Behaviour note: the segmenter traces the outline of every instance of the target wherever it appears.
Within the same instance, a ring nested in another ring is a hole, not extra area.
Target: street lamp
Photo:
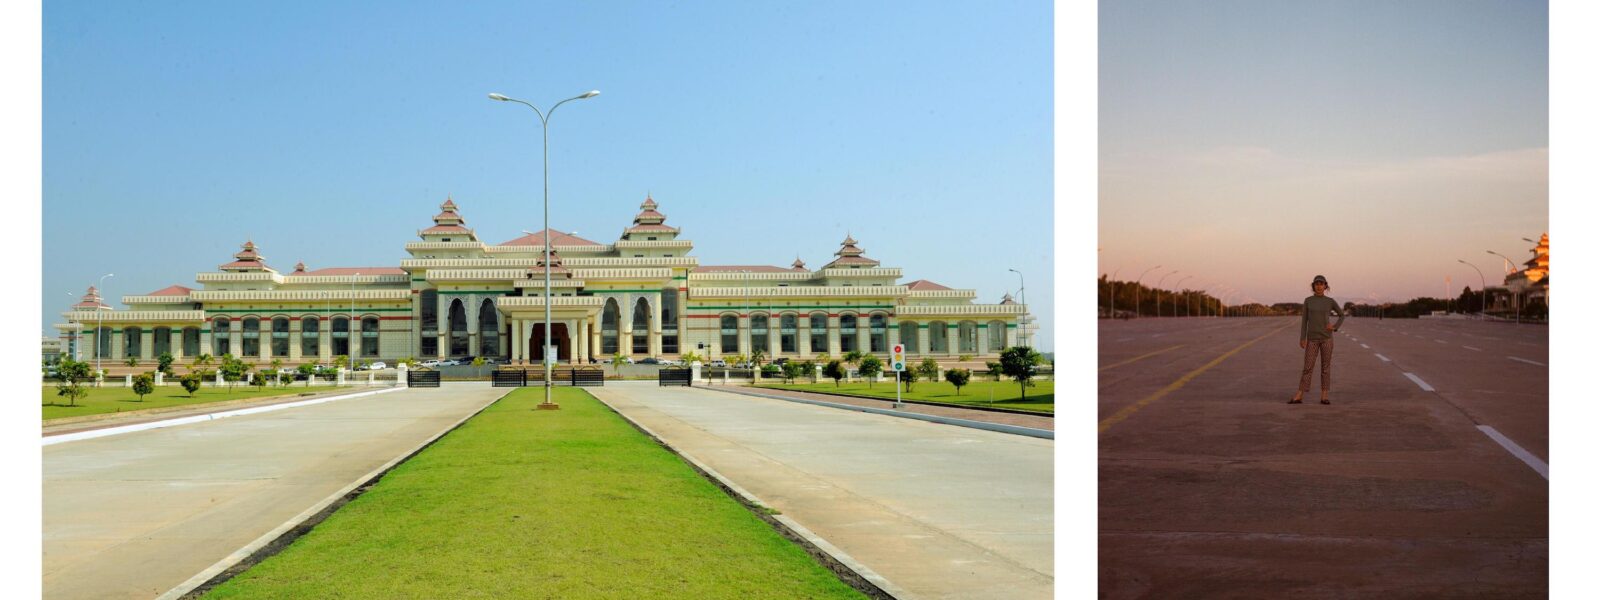
[[[95,308],[97,319],[97,323],[95,335],[96,349],[95,347],[97,377],[103,376],[103,372],[101,369],[102,343],[104,343],[104,347],[108,349],[110,345],[108,341],[103,342],[104,333],[103,324],[103,311],[98,304]],[[100,277],[97,287],[102,299],[105,297],[103,283],[105,278],[114,276],[114,274],[109,273]],[[103,299],[99,303],[104,304]]]
[[[1501,258],[1505,261],[1508,273],[1509,274],[1515,271],[1514,262],[1507,257],[1489,249],[1488,253]],[[1520,324],[1520,293],[1513,292],[1514,311],[1516,312],[1516,322]]]
[[[1180,289],[1182,282],[1192,277],[1192,275],[1186,275],[1182,278],[1175,282],[1175,289]],[[1173,299],[1174,319],[1177,315],[1176,308],[1176,295]],[[1188,301],[1186,297],[1186,309],[1188,305]]]
[[[1018,274],[1019,278],[1019,294],[1021,297],[1021,302],[1025,308],[1027,305],[1025,293],[1025,281],[1021,272],[1015,269],[1007,269],[1010,271]],[[1022,323],[1022,345],[1028,348],[1028,322]]]
[[[1158,281],[1156,286],[1157,300],[1157,317],[1161,317],[1159,307],[1160,294],[1162,287],[1162,283],[1167,277],[1180,272],[1176,269],[1162,276]]]
[[[548,119],[559,106],[572,100],[587,99],[599,95],[599,90],[592,90],[583,94],[558,102],[550,108],[549,113],[542,112],[533,104],[497,93],[489,93],[489,98],[498,101],[520,103],[534,110],[540,119],[543,135],[544,203],[544,232],[542,236],[544,241],[544,334],[542,342],[542,351],[544,367],[544,402],[537,408],[544,409],[555,409],[560,407],[552,399],[552,385],[551,380],[553,368],[549,349],[551,337],[551,318],[550,261],[551,243],[549,232],[548,155]]]
[[[1149,271],[1161,268],[1161,265],[1156,265],[1143,272],[1136,280],[1136,298],[1134,314],[1135,319],[1139,317],[1140,303],[1140,293],[1142,277],[1149,273]]]
[[[1480,276],[1480,287],[1481,291],[1480,298],[1480,317],[1486,317],[1486,282],[1483,277],[1481,270],[1474,265],[1458,258],[1458,262],[1472,267]]]

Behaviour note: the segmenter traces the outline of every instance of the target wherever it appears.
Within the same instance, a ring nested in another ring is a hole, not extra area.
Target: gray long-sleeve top
[[[1305,298],[1300,337],[1301,341],[1312,340],[1326,340],[1331,338],[1330,333],[1326,331],[1326,327],[1330,313],[1337,314],[1338,320],[1333,326],[1335,331],[1342,325],[1345,315],[1340,305],[1330,297],[1314,295]]]

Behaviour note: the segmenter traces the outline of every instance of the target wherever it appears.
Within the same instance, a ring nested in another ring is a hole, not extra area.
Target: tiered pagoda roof
[[[1012,296],[1007,292],[999,304],[1003,305],[1007,305],[1016,304],[1016,303]]]
[[[624,230],[622,238],[627,238],[630,234],[639,233],[666,233],[677,234],[680,229],[664,225],[665,216],[656,210],[657,204],[647,193],[647,198],[640,206],[641,210],[634,218],[633,225]]]
[[[111,310],[111,307],[103,303],[102,298],[97,288],[91,285],[88,288],[86,293],[78,303],[74,304],[71,308],[75,310]]]
[[[798,256],[793,264],[792,262],[791,269],[793,271],[807,271],[805,264]]]
[[[271,270],[264,262],[264,257],[259,254],[253,241],[247,240],[241,247],[241,251],[234,255],[235,261],[218,266],[220,270],[241,272]]]
[[[474,232],[470,229],[464,226],[466,220],[457,212],[457,206],[453,203],[453,199],[447,196],[446,201],[440,205],[441,212],[433,217],[434,226],[420,231],[419,235],[430,235],[459,234],[466,235],[468,239],[462,241],[477,241]]]
[[[856,246],[858,242],[848,235],[841,244],[841,248],[834,254],[838,257],[823,268],[842,267],[875,267],[879,265],[879,261],[866,257],[863,250]]]

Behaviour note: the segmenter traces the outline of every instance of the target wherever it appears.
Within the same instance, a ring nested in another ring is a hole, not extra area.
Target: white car
[[[383,370],[389,368],[385,362],[379,361],[371,364],[369,368],[372,370]]]
[[[419,363],[419,367],[435,368],[441,366],[441,361],[434,359],[430,359]]]
[[[720,359],[710,361],[709,366],[721,368],[726,368],[727,364],[724,360]]]

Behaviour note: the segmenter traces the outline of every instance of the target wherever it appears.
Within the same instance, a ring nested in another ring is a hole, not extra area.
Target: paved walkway
[[[906,598],[1050,598],[1053,584],[1053,441],[692,388],[659,387],[653,382],[608,382],[607,387],[589,390],[622,413],[650,428],[675,448],[715,470],[906,591]]]
[[[220,420],[53,445],[43,448],[43,588],[45,598],[153,598],[163,593],[499,397],[506,391],[481,384],[449,384],[438,389],[415,389]]]
[[[974,409],[943,405],[904,403],[900,411],[1047,430],[1054,431],[1054,417]],[[707,389],[734,391],[750,391],[796,398],[875,408],[892,408],[894,401],[856,396],[850,396],[783,389],[770,387],[730,386],[711,386]]]

